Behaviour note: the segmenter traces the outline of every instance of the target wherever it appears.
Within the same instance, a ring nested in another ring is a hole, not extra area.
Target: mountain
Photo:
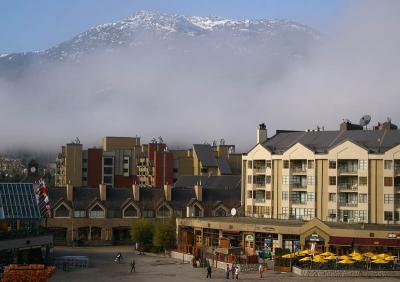
[[[121,21],[99,25],[88,30],[78,35],[73,38],[47,50],[41,51],[0,55],[0,77],[7,77],[18,78],[28,71],[44,71],[49,63],[52,64],[62,62],[80,63],[86,56],[98,52],[113,53],[122,48],[131,48],[132,50],[160,44],[166,48],[172,50],[184,49],[189,52],[193,46],[202,46],[206,48],[229,49],[239,53],[253,52],[255,47],[262,50],[269,55],[273,54],[286,57],[301,58],[307,55],[308,47],[320,39],[320,34],[315,30],[302,24],[286,20],[235,20],[216,17],[184,16],[180,15],[146,11],[142,11]]]

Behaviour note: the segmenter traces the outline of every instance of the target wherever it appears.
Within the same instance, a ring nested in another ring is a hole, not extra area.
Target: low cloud
[[[28,74],[18,82],[0,79],[1,113],[0,126],[2,135],[0,148],[25,147],[54,151],[61,145],[78,136],[86,146],[98,145],[102,136],[139,136],[147,143],[152,137],[161,136],[173,147],[186,148],[193,143],[209,142],[223,138],[229,143],[237,144],[240,151],[248,150],[255,142],[255,130],[259,122],[266,122],[271,135],[275,129],[303,129],[323,126],[327,129],[337,129],[342,118],[348,118],[355,122],[366,113],[372,114],[373,122],[381,121],[390,115],[394,122],[400,121],[400,115],[397,109],[400,101],[400,57],[398,53],[400,42],[400,34],[397,30],[400,20],[396,14],[400,7],[400,3],[396,1],[355,1],[338,21],[334,29],[323,37],[321,41],[313,46],[301,45],[303,57],[299,59],[286,49],[284,43],[267,50],[256,42],[247,41],[235,42],[231,35],[217,35],[227,37],[217,41],[244,45],[240,48],[215,47],[215,37],[201,37],[195,40],[176,39],[174,46],[180,46],[171,51],[170,44],[155,42],[144,47],[120,49],[116,52],[101,52],[90,55],[77,64],[66,63],[48,66],[45,72]]]

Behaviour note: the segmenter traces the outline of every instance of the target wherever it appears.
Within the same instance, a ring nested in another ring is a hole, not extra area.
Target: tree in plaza
[[[147,246],[152,244],[153,233],[154,229],[153,225],[148,219],[142,218],[132,225],[131,232],[131,238],[135,241],[140,242]]]
[[[175,221],[172,217],[172,219],[167,221],[168,222],[159,222],[156,224],[154,233],[153,238],[153,244],[154,246],[159,248],[162,250],[167,250],[171,249],[175,246],[176,240],[176,230]]]

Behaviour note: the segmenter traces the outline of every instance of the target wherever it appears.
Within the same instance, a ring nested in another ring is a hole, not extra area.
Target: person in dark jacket
[[[131,271],[130,271],[131,273],[133,269],[134,272],[136,272],[135,269],[135,261],[133,257],[130,263],[131,267]]]
[[[207,277],[205,278],[210,278],[211,280],[211,276],[212,270],[211,266],[208,262],[207,267]]]

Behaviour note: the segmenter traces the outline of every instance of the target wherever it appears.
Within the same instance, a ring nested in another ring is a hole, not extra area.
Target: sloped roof
[[[232,172],[228,162],[223,158],[218,158],[217,161],[219,169],[221,173],[222,174],[227,175],[232,174]]]
[[[41,214],[40,209],[35,197],[33,183],[0,183],[0,219],[41,219]]]
[[[347,140],[348,140],[365,148],[371,153],[383,153],[397,145],[400,144],[400,130],[347,130],[345,131],[322,131],[300,132],[287,132],[279,133],[262,144],[266,148],[275,154],[281,154],[295,144],[300,143],[316,153],[326,153],[329,149],[334,147]]]
[[[194,144],[193,147],[196,154],[203,167],[218,167],[218,164],[216,158],[215,158],[210,144]]]
[[[208,188],[215,189],[227,187],[240,187],[241,179],[241,175],[223,175],[221,176],[183,176],[179,177],[174,186],[175,187],[188,187],[192,188],[199,182],[201,182],[202,187],[206,189]]]

